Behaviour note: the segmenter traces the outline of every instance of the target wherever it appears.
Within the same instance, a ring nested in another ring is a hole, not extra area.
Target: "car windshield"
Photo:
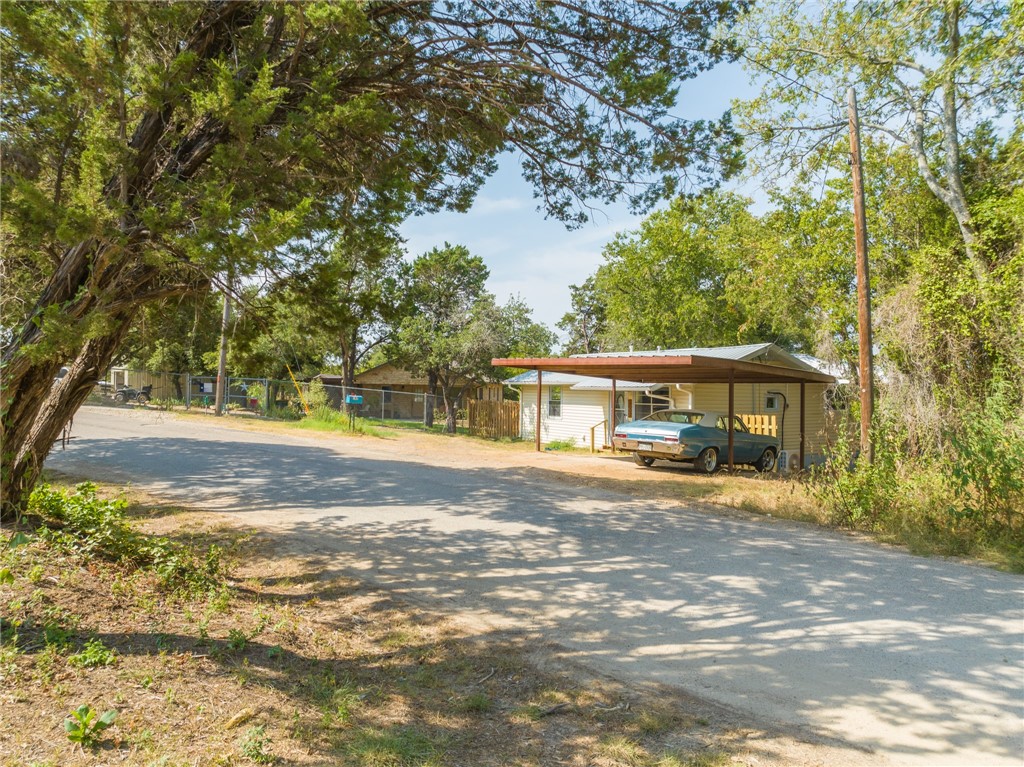
[[[703,417],[703,413],[688,411],[680,411],[665,410],[655,412],[641,420],[665,422],[684,424],[698,424]]]

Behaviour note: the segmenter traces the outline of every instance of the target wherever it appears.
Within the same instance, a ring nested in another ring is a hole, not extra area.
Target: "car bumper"
[[[626,438],[613,438],[613,444],[616,449],[631,452],[635,452],[645,457],[681,460],[691,460],[696,456],[691,447],[684,444],[667,443],[654,440],[649,440]]]

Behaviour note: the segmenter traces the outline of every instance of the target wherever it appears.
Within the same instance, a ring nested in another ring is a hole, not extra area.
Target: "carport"
[[[674,356],[660,355],[642,356],[610,353],[575,357],[523,358],[499,358],[491,360],[494,366],[537,371],[537,408],[535,436],[536,450],[541,451],[542,372],[557,372],[611,379],[613,402],[615,397],[615,384],[618,379],[653,384],[686,384],[709,383],[728,384],[728,421],[729,425],[728,466],[731,471],[734,467],[734,439],[732,426],[734,413],[734,387],[737,383],[768,384],[798,383],[800,387],[799,440],[799,459],[801,468],[805,460],[805,384],[810,383],[834,384],[837,380],[828,374],[768,364],[697,355]]]

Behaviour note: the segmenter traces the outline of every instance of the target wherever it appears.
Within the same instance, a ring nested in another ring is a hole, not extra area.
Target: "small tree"
[[[490,361],[513,351],[543,353],[549,352],[554,336],[548,329],[532,321],[528,307],[520,299],[513,299],[504,307],[498,305],[493,295],[483,288],[489,272],[480,258],[471,255],[466,247],[447,244],[442,248],[436,248],[418,258],[413,264],[411,292],[415,313],[400,324],[392,349],[393,356],[403,367],[428,376],[440,389],[446,413],[446,430],[454,434],[456,427],[456,405],[469,389],[482,383],[496,380],[497,374]]]

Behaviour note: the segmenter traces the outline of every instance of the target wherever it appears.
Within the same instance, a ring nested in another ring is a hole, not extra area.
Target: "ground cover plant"
[[[479,632],[448,619],[425,613],[349,578],[318,578],[319,563],[283,557],[270,540],[217,524],[212,516],[116,497],[92,485],[39,490],[22,536],[6,537],[2,557],[8,576],[0,581],[0,682],[0,765],[162,764],[501,765],[662,765],[781,764],[761,742],[764,732],[739,727],[698,704],[666,693],[644,693],[546,662],[543,671],[536,663],[540,649],[522,637]],[[117,545],[127,534],[136,543],[203,563],[209,551],[219,551],[218,567],[206,569],[202,588],[163,577],[158,559],[122,556]],[[72,520],[85,513],[104,521],[101,542]],[[64,525],[59,536],[37,531],[43,521]]]

